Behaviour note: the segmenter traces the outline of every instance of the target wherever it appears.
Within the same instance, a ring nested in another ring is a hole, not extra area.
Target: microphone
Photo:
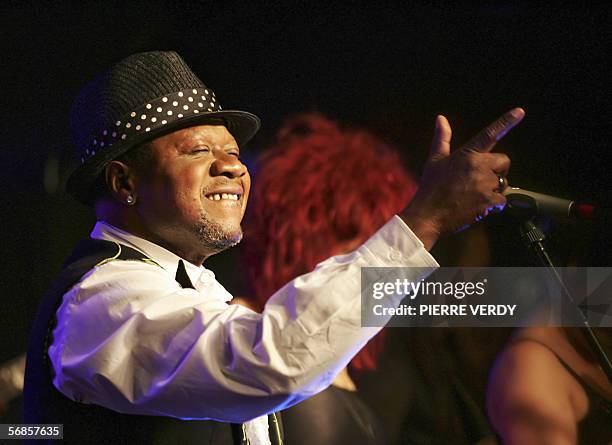
[[[507,187],[503,193],[507,200],[506,206],[504,211],[513,216],[521,218],[530,218],[544,215],[554,217],[574,218],[583,219],[593,219],[596,210],[595,206],[588,204],[579,204],[574,201],[543,194],[514,187]]]

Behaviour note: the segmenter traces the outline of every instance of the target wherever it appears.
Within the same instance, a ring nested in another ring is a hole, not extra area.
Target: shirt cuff
[[[405,267],[409,266],[424,267],[439,267],[438,263],[424,247],[423,243],[419,239],[405,223],[398,216],[394,216],[365,243],[360,248],[363,253],[374,259],[375,266],[382,267]]]

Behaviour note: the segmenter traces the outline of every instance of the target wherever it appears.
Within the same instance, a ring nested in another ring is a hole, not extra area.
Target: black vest
[[[193,443],[211,445],[247,444],[242,425],[210,421],[183,420],[167,417],[122,414],[96,405],[74,402],[59,392],[52,383],[52,369],[47,349],[52,342],[52,333],[56,325],[56,312],[61,304],[63,295],[93,267],[106,260],[131,260],[152,262],[138,251],[122,245],[118,256],[118,245],[112,242],[88,239],[80,242],[64,265],[59,275],[51,285],[40,305],[33,327],[28,349],[24,389],[24,423],[52,423],[64,425],[63,444],[189,444]],[[273,445],[282,444],[282,427],[279,414],[269,415],[270,438]],[[175,278],[181,286],[194,288],[181,261]],[[37,440],[31,444],[39,445],[44,442]]]

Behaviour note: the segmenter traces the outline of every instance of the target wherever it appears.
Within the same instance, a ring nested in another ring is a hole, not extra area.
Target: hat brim
[[[184,117],[162,126],[155,128],[148,132],[139,134],[126,141],[119,141],[105,150],[99,151],[95,156],[76,168],[69,177],[66,184],[66,192],[85,205],[90,201],[91,188],[96,179],[110,161],[119,157],[131,149],[154,139],[181,129],[209,122],[213,119],[223,119],[228,130],[236,140],[240,147],[244,146],[259,130],[261,122],[257,116],[248,112],[236,110],[224,110],[220,111],[196,114]]]

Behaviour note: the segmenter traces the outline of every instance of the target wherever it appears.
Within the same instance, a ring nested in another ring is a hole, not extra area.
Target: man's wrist
[[[411,206],[410,206],[398,215],[419,239],[427,250],[430,250],[436,242],[440,236],[441,232],[437,223],[432,217],[421,214]]]

